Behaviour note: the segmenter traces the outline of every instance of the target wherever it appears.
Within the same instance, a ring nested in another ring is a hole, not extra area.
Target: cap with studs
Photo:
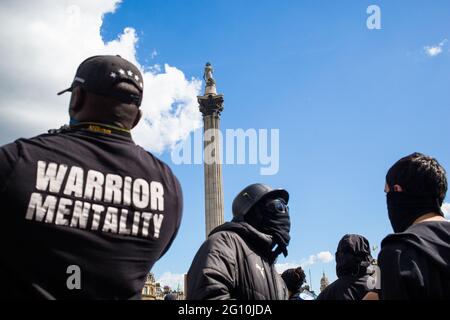
[[[59,96],[67,92],[71,92],[75,87],[79,86],[88,92],[116,99],[124,103],[134,104],[139,107],[142,103],[143,91],[144,87],[142,74],[136,66],[127,60],[119,56],[106,55],[90,57],[83,62],[79,66],[72,84],[69,88],[58,93]],[[136,89],[140,93],[136,94],[117,89],[117,83],[126,82],[132,84]]]

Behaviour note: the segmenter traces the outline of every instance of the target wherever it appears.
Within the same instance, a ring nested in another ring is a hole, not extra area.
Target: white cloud
[[[201,125],[201,116],[198,110],[196,98],[200,91],[201,81],[194,79],[186,79],[183,72],[172,66],[166,64],[162,71],[160,66],[141,66],[136,59],[136,47],[139,40],[133,28],[126,28],[114,41],[106,42],[102,39],[100,31],[104,15],[115,11],[121,0],[104,0],[100,1],[82,0],[73,0],[69,7],[65,1],[44,0],[31,1],[1,0],[0,5],[0,19],[2,26],[0,30],[0,57],[0,127],[1,145],[21,136],[30,137],[68,122],[67,110],[69,95],[57,98],[56,93],[70,85],[78,65],[87,57],[98,54],[119,54],[137,65],[144,72],[145,87],[143,107],[145,119],[133,132],[136,142],[146,148],[158,152],[171,147]]]
[[[321,252],[315,255],[310,255],[308,259],[302,261],[301,265],[302,267],[306,267],[310,266],[319,262],[322,263],[330,263],[334,259],[332,254],[328,251],[324,251],[326,252]]]
[[[433,47],[425,47],[426,52],[428,56],[433,57],[438,55],[442,53],[442,47],[440,46],[435,46]]]
[[[279,263],[275,265],[276,269],[278,273],[282,273],[287,270],[290,269],[296,268],[300,266],[300,264],[298,263],[289,262],[287,263]]]
[[[164,272],[162,276],[157,279],[156,282],[160,283],[162,287],[167,286],[168,286],[173,290],[177,290],[179,287],[183,292],[184,288],[184,274],[174,274],[170,272]]]
[[[281,273],[288,269],[295,268],[299,266],[303,267],[301,268],[306,268],[313,265],[318,263],[322,263],[326,264],[331,262],[335,259],[332,253],[328,251],[324,251],[317,254],[311,255],[307,258],[306,259],[302,259],[301,262],[290,262],[278,264],[276,264],[277,272]]]
[[[334,258],[332,253],[328,251],[324,251],[326,252],[321,252],[318,254],[317,255],[318,260],[323,263],[328,263],[332,262]]]
[[[449,219],[450,219],[450,203],[444,203],[442,207],[442,210],[445,215],[446,218]]]
[[[442,53],[444,47],[448,41],[447,39],[442,40],[439,44],[430,46],[425,46],[424,48],[426,55],[428,55],[430,57],[434,57]]]

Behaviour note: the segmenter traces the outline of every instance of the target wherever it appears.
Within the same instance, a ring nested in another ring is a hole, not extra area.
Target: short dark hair
[[[294,292],[298,292],[305,281],[306,276],[303,269],[299,267],[294,269],[289,269],[283,272],[282,277],[289,291]]]
[[[437,197],[441,206],[445,198],[448,186],[445,169],[441,166],[437,160],[421,153],[414,153],[401,159],[390,168],[386,176],[386,181],[391,191],[395,185],[400,185],[405,192],[421,195],[425,195]]]

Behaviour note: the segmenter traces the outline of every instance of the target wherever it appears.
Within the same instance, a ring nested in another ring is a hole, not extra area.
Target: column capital
[[[215,114],[220,116],[221,113],[224,109],[224,97],[222,94],[216,95],[208,94],[210,95],[198,96],[199,107],[200,111],[203,115],[204,116],[213,115]]]

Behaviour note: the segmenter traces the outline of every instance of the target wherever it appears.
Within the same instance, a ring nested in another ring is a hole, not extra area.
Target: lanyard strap
[[[117,127],[104,124],[97,123],[91,122],[83,122],[85,123],[80,123],[75,125],[71,125],[71,129],[82,129],[87,130],[91,132],[97,133],[110,134],[108,135],[115,134],[120,135],[129,138],[131,138],[131,134],[130,130],[124,129]]]

